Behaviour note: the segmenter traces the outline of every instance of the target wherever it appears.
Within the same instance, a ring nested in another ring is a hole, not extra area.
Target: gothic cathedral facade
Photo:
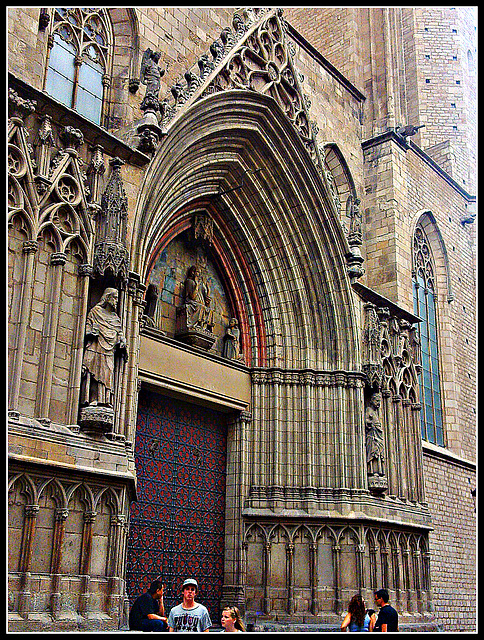
[[[114,630],[125,628],[129,606],[160,574],[165,582],[167,608],[178,602],[182,580],[195,576],[215,626],[225,603],[238,606],[251,630],[337,630],[352,594],[361,593],[370,608],[374,590],[385,587],[400,615],[400,630],[476,630],[476,324],[475,320],[476,58],[475,12],[472,7],[204,8],[173,7],[71,8],[10,7],[8,13],[8,459],[8,577],[9,627],[11,631]]]

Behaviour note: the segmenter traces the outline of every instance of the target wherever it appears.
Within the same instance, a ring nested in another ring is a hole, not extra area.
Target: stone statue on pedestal
[[[206,284],[200,278],[201,274],[198,267],[193,266],[189,269],[185,283],[185,304],[187,311],[187,328],[199,328],[210,331],[213,329],[214,321],[213,309],[211,307],[211,299],[209,290]]]
[[[118,291],[113,288],[106,288],[100,300],[88,313],[85,333],[86,345],[84,353],[82,369],[81,402],[81,426],[94,425],[97,419],[104,425],[97,430],[104,431],[112,427],[115,361],[116,352],[120,352],[123,358],[127,361],[127,347],[126,340],[122,331],[121,320],[116,311],[118,300]]]
[[[226,334],[224,338],[224,343],[222,355],[227,359],[236,360],[241,360],[240,345],[240,330],[238,326],[238,321],[236,318],[232,318],[226,330]]]
[[[148,48],[144,53],[142,58],[140,74],[140,80],[142,84],[146,85],[145,97],[152,96],[158,101],[161,84],[161,79],[164,74],[164,70],[159,67],[159,61],[161,57],[161,52],[155,52]]]
[[[377,489],[383,489],[387,488],[384,466],[384,441],[382,425],[380,419],[379,413],[381,402],[381,393],[375,392],[371,396],[365,412],[366,454],[368,474],[370,488]]]
[[[199,266],[193,266],[189,268],[184,285],[184,302],[182,306],[177,309],[177,325],[175,335],[179,339],[193,345],[208,349],[214,344],[216,337],[213,333],[214,321],[214,311],[208,285],[201,278],[201,272]]]

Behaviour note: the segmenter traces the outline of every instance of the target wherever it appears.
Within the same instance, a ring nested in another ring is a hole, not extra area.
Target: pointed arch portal
[[[316,486],[323,493],[332,486],[363,486],[359,447],[346,457],[334,458],[329,445],[317,460],[314,445],[319,437],[331,443],[346,409],[356,414],[361,403],[361,385],[357,379],[359,356],[358,324],[346,261],[349,249],[327,184],[295,128],[272,98],[252,92],[232,90],[199,99],[172,123],[146,173],[135,213],[132,237],[133,268],[147,287],[162,252],[189,232],[194,213],[204,213],[214,222],[210,256],[241,329],[244,363],[230,367],[217,360],[209,366],[224,368],[218,375],[227,381],[234,372],[249,385],[244,404],[217,407],[216,400],[202,420],[193,404],[184,424],[194,442],[206,431],[212,415],[219,415],[217,445],[227,452],[225,496],[219,515],[230,527],[223,537],[208,530],[203,547],[223,554],[224,564],[212,559],[207,564],[220,568],[205,581],[217,586],[210,595],[215,613],[223,585],[242,584],[243,503],[247,496],[259,505],[276,492],[298,491],[306,508]],[[181,514],[183,522],[170,529],[175,510],[168,513],[162,500],[149,505],[142,500],[147,487],[161,489],[164,478],[177,478],[178,440],[174,434],[170,451],[153,466],[146,438],[160,446],[170,426],[168,417],[187,400],[198,403],[196,384],[183,393],[164,383],[160,391],[149,367],[161,378],[176,377],[176,365],[157,354],[155,342],[141,338],[141,367],[144,384],[140,399],[135,450],[139,487],[139,503],[132,506],[128,563],[128,595],[139,582],[139,564],[148,553],[154,576],[171,570],[175,557],[189,557],[188,540],[202,537],[202,533],[189,525],[189,511]],[[181,344],[179,351],[193,363],[190,380],[201,381],[208,359]],[[155,561],[142,539],[153,513],[162,514],[152,534],[161,556]],[[356,418],[351,438],[361,442],[361,418]],[[164,408],[162,422],[152,403],[156,396]],[[198,464],[203,476],[212,477],[202,455]],[[176,571],[166,577],[173,589],[179,576]],[[244,446],[255,452],[248,467]],[[296,469],[307,468],[307,478],[297,477]],[[292,448],[291,463],[285,461],[286,448]],[[239,410],[247,409],[249,418],[240,419]],[[327,477],[330,463],[336,477]],[[334,400],[331,387],[340,387]],[[322,421],[328,433],[322,436]],[[203,491],[209,495],[215,485]],[[183,488],[177,485],[174,495]]]
[[[249,366],[261,366],[353,370],[359,352],[352,309],[350,283],[346,273],[347,244],[326,186],[294,128],[271,98],[253,93],[233,90],[213,95],[196,102],[169,130],[146,175],[137,208],[133,232],[133,246],[138,248],[135,269],[145,283],[155,257],[170,239],[188,227],[191,211],[204,207],[214,220],[214,247],[220,265],[233,292],[251,355]]]

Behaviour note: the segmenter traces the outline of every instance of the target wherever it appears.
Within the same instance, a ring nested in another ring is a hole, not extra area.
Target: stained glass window
[[[74,109],[97,124],[101,124],[102,110],[104,95],[104,79],[107,74],[109,47],[109,20],[104,9],[86,8],[56,8],[54,11],[53,26],[50,42],[50,52],[45,87],[45,91],[65,105]]]
[[[427,441],[444,447],[444,441],[438,347],[436,296],[434,271],[430,246],[422,226],[418,226],[415,232],[413,249],[414,261],[413,291],[414,313],[422,319],[419,328],[422,357],[422,371],[420,375],[420,389],[422,410],[420,414],[422,438]]]

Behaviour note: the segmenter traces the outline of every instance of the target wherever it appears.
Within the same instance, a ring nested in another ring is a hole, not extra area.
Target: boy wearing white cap
[[[207,632],[212,625],[209,613],[206,607],[199,603],[195,602],[195,597],[198,590],[198,582],[194,579],[190,578],[185,580],[182,586],[183,602],[171,609],[168,619],[169,632]]]

